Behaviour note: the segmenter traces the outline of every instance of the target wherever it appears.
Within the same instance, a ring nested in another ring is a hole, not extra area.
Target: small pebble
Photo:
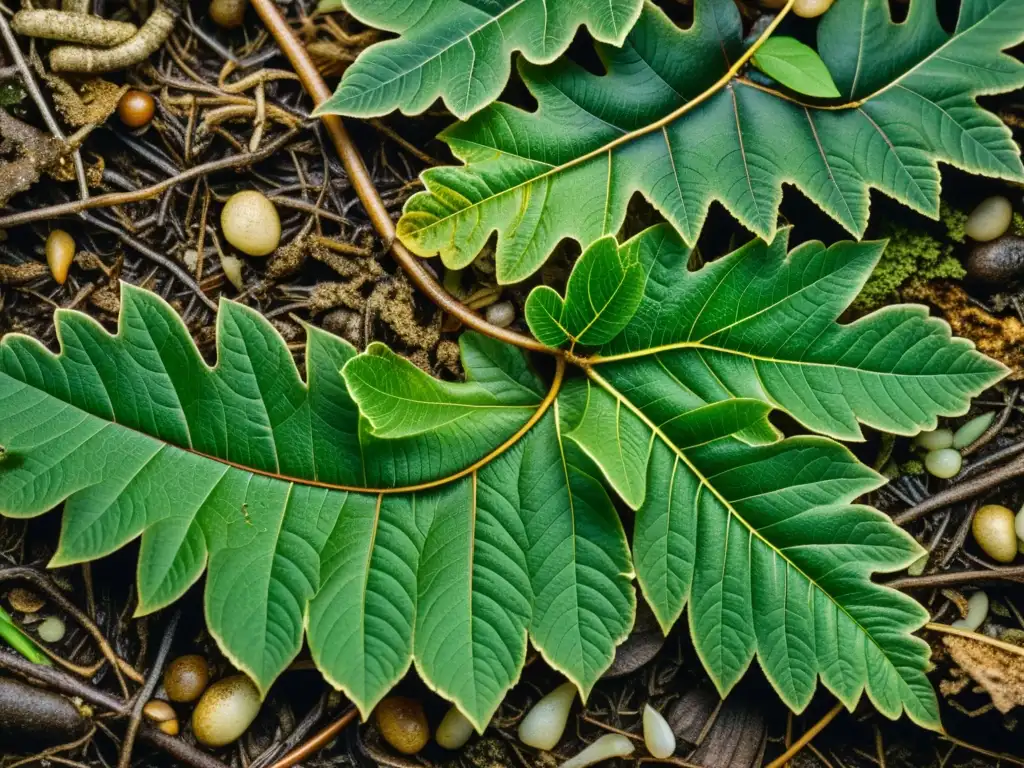
[[[949,448],[953,445],[954,437],[952,430],[945,428],[941,428],[930,431],[921,433],[914,438],[913,444],[927,451],[939,450]]]
[[[48,236],[45,245],[46,260],[54,279],[58,284],[63,285],[67,278],[69,270],[75,256],[76,246],[74,239],[66,231],[59,229],[53,229]]]
[[[969,215],[965,227],[965,232],[968,237],[979,242],[986,242],[996,239],[1005,233],[1011,223],[1013,211],[1011,202],[1004,196],[992,196],[982,201]]]
[[[989,599],[987,595],[984,591],[978,590],[969,597],[967,603],[967,615],[963,618],[952,622],[951,626],[975,631],[979,629],[987,617],[989,609]]]
[[[625,736],[613,732],[602,736],[572,758],[561,764],[560,768],[585,768],[596,763],[616,757],[624,757],[633,753],[634,749],[633,742]]]
[[[796,0],[793,7],[793,12],[798,16],[805,18],[815,18],[825,13],[833,4],[834,0]]]
[[[430,735],[428,723],[421,702],[406,697],[392,696],[382,700],[375,709],[375,716],[378,728],[385,741],[398,752],[408,755],[414,755],[423,749],[429,741]]]
[[[518,733],[519,739],[528,746],[543,750],[552,750],[564,733],[570,710],[577,693],[576,685],[567,681],[556,688],[537,702],[520,722]]]
[[[1009,508],[1000,505],[988,504],[979,508],[972,519],[972,533],[980,548],[995,561],[1002,563],[1011,563],[1017,554],[1017,539],[1014,513]]]
[[[171,702],[187,703],[197,700],[202,694],[208,685],[210,676],[207,662],[202,656],[193,654],[180,657],[173,660],[167,667],[164,673],[163,680],[164,688]]]
[[[250,256],[266,256],[275,250],[280,242],[281,228],[279,216],[273,203],[259,191],[245,190],[232,195],[225,204],[221,214],[221,227],[226,240],[234,247]]]
[[[154,115],[155,109],[155,102],[151,95],[143,91],[133,89],[125,92],[119,101],[117,109],[119,117],[124,125],[132,129],[140,128],[150,123]]]
[[[953,437],[952,447],[959,449],[966,448],[980,438],[990,426],[994,420],[995,416],[995,412],[989,412],[978,416],[970,420],[961,426],[955,433]]]
[[[1024,238],[1009,235],[1005,235],[996,240],[973,248],[967,260],[966,269],[968,277],[979,282],[998,287],[1019,279],[1024,273]]]
[[[469,720],[453,704],[448,711],[436,730],[435,740],[443,749],[454,750],[459,749],[466,744],[473,732],[473,727]]]
[[[512,324],[515,318],[515,309],[512,303],[508,301],[504,301],[493,304],[487,308],[485,315],[487,322],[497,327],[504,328]]]
[[[37,632],[40,639],[47,643],[57,643],[61,641],[65,634],[66,630],[64,622],[59,617],[48,617],[41,622],[37,628]]]
[[[924,460],[926,470],[934,476],[945,479],[955,476],[961,469],[963,458],[959,452],[951,448],[947,448],[928,452]]]
[[[653,757],[661,759],[667,758],[674,754],[676,746],[676,738],[666,719],[648,704],[644,707],[643,718],[643,729],[646,748]]]
[[[8,594],[8,601],[13,609],[27,614],[36,613],[45,605],[45,601],[35,593],[23,588],[18,587],[12,589]]]
[[[259,691],[246,675],[235,675],[218,681],[206,689],[195,708],[192,717],[192,727],[193,733],[198,741],[208,747],[222,747],[237,740],[249,727],[259,712],[261,705]]]

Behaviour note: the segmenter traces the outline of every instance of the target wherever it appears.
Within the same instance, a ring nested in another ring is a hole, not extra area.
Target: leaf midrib
[[[679,450],[667,436],[638,408],[605,379],[588,366],[586,370],[587,375],[641,419],[682,461],[695,476],[701,487],[706,487],[730,513],[730,519],[735,518],[754,536],[760,540],[788,565],[811,585],[829,599],[871,642],[892,667],[901,683],[907,684],[899,668],[871,633],[847,611],[844,605],[840,603],[780,550],[770,542],[757,530],[750,525],[747,521],[702,473],[696,468],[683,451]]]

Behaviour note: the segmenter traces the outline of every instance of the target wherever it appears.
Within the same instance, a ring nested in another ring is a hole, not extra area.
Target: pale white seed
[[[279,216],[272,202],[261,193],[253,190],[246,190],[232,195],[225,204],[221,214],[221,225],[224,236],[231,245],[250,256],[266,256],[275,250],[280,242],[281,228]]]
[[[913,441],[914,445],[928,451],[932,451],[950,448],[953,444],[954,436],[952,430],[944,428],[934,430],[918,434]]]
[[[907,569],[908,576],[920,576],[924,571],[929,560],[929,554],[925,553],[911,564]]]
[[[987,504],[977,510],[972,520],[972,533],[980,548],[992,559],[1001,563],[1011,563],[1017,554],[1017,538],[1014,512],[1003,505]]]
[[[37,632],[41,640],[47,643],[56,643],[61,641],[65,635],[66,629],[64,622],[59,617],[48,617],[41,622],[37,628]]]
[[[643,729],[646,748],[653,757],[661,759],[666,758],[674,754],[676,746],[675,736],[671,728],[663,716],[648,704],[644,707],[643,718]]]
[[[561,738],[565,729],[571,707],[577,692],[576,686],[569,681],[559,686],[536,703],[520,723],[518,731],[519,739],[526,745],[543,750],[551,750]]]
[[[982,201],[970,214],[965,225],[965,232],[967,236],[976,241],[985,242],[993,240],[1005,233],[1011,223],[1013,210],[1011,203],[1005,196],[992,196]]]
[[[630,739],[620,734],[610,733],[599,738],[579,753],[562,764],[560,768],[585,768],[596,763],[616,757],[624,757],[633,753],[634,747]]]
[[[242,277],[242,261],[237,257],[226,255],[222,255],[220,259],[222,268],[225,276],[234,287],[240,292],[244,290],[244,283]]]
[[[192,730],[197,740],[206,746],[213,747],[221,747],[237,740],[250,726],[260,710],[261,702],[258,690],[248,677],[240,674],[222,679],[206,689],[195,708],[192,718]]]
[[[1015,531],[1018,538],[1024,545],[1024,507],[1015,515]]]
[[[951,478],[959,472],[962,465],[962,457],[959,452],[951,448],[931,451],[925,456],[924,462],[927,471],[934,476],[945,479]]]
[[[984,591],[978,590],[971,595],[968,599],[967,606],[967,614],[965,618],[954,621],[951,626],[955,627],[975,631],[981,627],[987,617],[989,609],[989,599],[987,595]]]
[[[435,732],[435,742],[445,749],[452,750],[460,749],[468,740],[472,734],[473,726],[454,704],[448,711]]]
[[[978,416],[970,420],[961,426],[953,435],[952,447],[959,449],[965,448],[973,443],[982,436],[992,423],[995,417],[995,412],[989,412]]]
[[[512,302],[504,301],[493,304],[487,308],[485,316],[487,322],[500,328],[509,327],[515,318],[515,309]]]
[[[793,12],[798,16],[806,18],[813,18],[824,14],[833,4],[834,0],[796,0],[793,7]]]

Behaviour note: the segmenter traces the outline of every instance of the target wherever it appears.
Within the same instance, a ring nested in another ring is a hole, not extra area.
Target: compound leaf
[[[597,45],[608,74],[594,75],[564,58],[547,67],[520,62],[520,74],[539,104],[533,113],[498,102],[441,134],[463,166],[432,168],[421,175],[426,189],[409,199],[397,229],[404,244],[423,257],[439,254],[449,268],[465,268],[497,231],[496,274],[501,283],[519,282],[537,270],[564,237],[587,245],[620,229],[632,194],[640,192],[691,245],[697,239],[711,202],[718,199],[738,220],[764,240],[774,238],[784,182],[793,184],[850,232],[861,237],[868,223],[869,191],[872,187],[933,218],[939,214],[939,161],[977,174],[1019,181],[1024,179],[1018,148],[1006,126],[976,103],[976,96],[1011,91],[1024,85],[1024,65],[1002,51],[1024,40],[1024,4],[1018,0],[964,0],[956,30],[948,35],[938,23],[934,0],[912,0],[907,23],[893,24],[886,0],[838,0],[819,26],[817,47],[845,102],[824,107],[798,102],[731,73],[744,52],[740,14],[733,0],[696,0],[692,27],[680,30],[650,2],[621,47]]]
[[[317,114],[335,113],[359,117],[381,116],[397,109],[409,115],[425,111],[439,96],[452,113],[462,120],[498,97],[510,74],[512,52],[519,50],[528,61],[550,63],[566,50],[578,27],[585,25],[594,39],[619,46],[639,15],[644,0],[489,0],[480,3],[467,0],[326,0],[320,10],[336,10],[340,6],[367,25],[397,33],[399,38],[372,45],[347,69],[335,94],[317,109]]]

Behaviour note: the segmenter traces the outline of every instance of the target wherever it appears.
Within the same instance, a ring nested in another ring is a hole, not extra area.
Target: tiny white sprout
[[[577,692],[576,686],[569,681],[559,686],[536,703],[520,723],[518,733],[520,740],[528,746],[543,750],[550,750],[559,742],[565,729],[571,707]]]
[[[986,593],[982,590],[978,590],[971,595],[967,603],[967,614],[965,618],[954,621],[951,626],[966,629],[972,631],[978,630],[984,622],[987,617],[989,609],[989,599]]]
[[[559,768],[583,768],[616,757],[624,757],[633,753],[634,747],[630,739],[620,734],[610,733],[599,738],[579,753],[562,764]]]
[[[646,748],[653,757],[661,759],[666,758],[675,753],[676,741],[674,733],[665,718],[656,710],[648,704],[644,707],[643,718],[643,729]]]

